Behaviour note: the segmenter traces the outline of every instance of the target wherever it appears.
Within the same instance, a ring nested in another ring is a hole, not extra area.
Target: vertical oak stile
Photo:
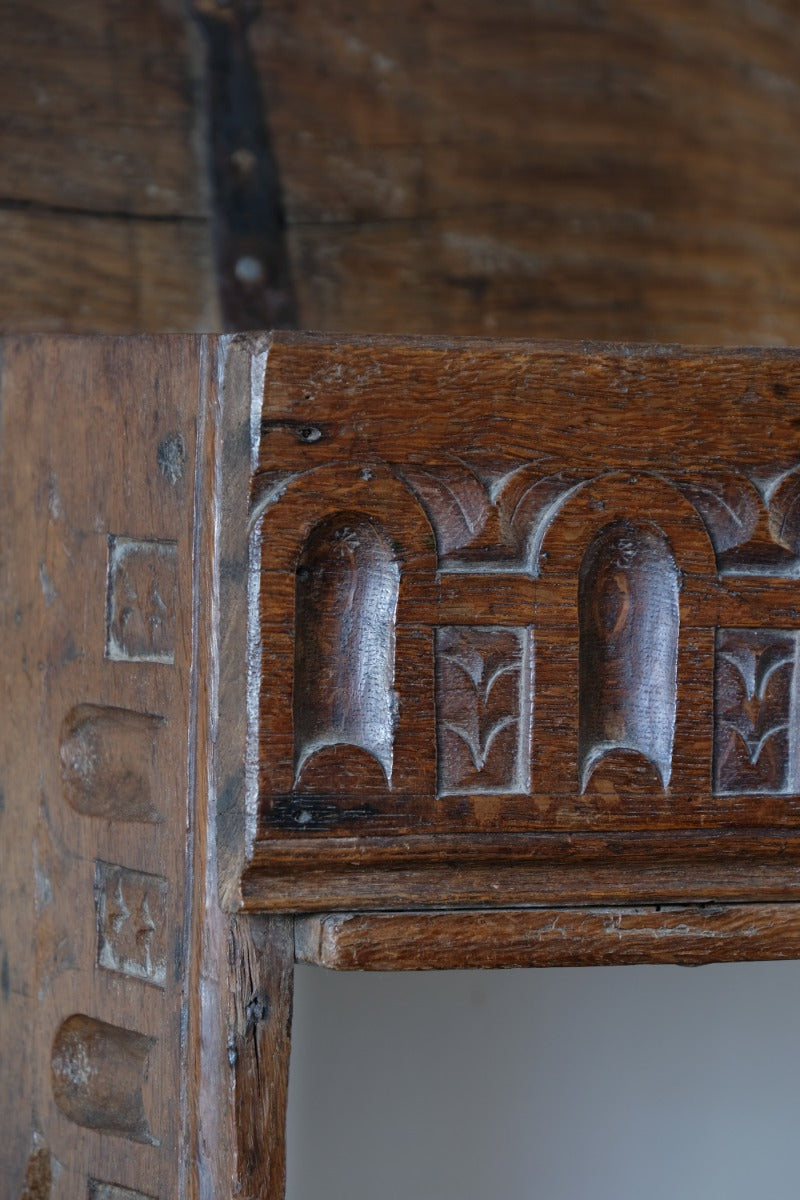
[[[243,336],[218,340],[208,358],[202,476],[197,495],[196,592],[197,611],[196,780],[191,983],[188,1014],[192,1060],[192,1087],[187,1099],[187,1144],[192,1193],[198,1200],[211,1200],[223,1194],[271,1200],[282,1200],[285,1174],[284,1132],[289,1060],[294,949],[291,917],[237,918],[236,884],[247,836],[248,736],[248,670],[257,670],[257,663],[248,664],[248,627],[251,443],[254,434],[251,389],[260,387],[269,338]]]

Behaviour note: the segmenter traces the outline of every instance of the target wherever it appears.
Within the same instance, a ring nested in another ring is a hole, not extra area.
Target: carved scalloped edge
[[[568,471],[547,471],[542,461],[526,461],[508,456],[479,456],[474,450],[453,454],[451,461],[428,464],[394,464],[392,468],[397,477],[410,489],[425,510],[435,532],[440,571],[477,574],[503,571],[537,576],[539,568],[539,554],[545,534],[561,507],[577,490],[597,476]],[[498,523],[501,537],[495,544],[475,545],[493,513]]]
[[[601,477],[603,472],[588,473],[554,466],[544,456],[527,458],[502,452],[468,449],[451,453],[450,458],[429,463],[385,463],[422,506],[435,533],[440,570],[445,573],[522,573],[536,579],[539,573],[539,555],[544,537],[563,505],[583,486]],[[690,502],[705,526],[722,575],[800,578],[800,464],[771,478],[730,471],[676,474],[642,471],[677,489]],[[252,526],[298,478],[321,469],[315,466],[309,472],[271,471],[259,477],[258,494],[254,496],[251,519]],[[478,544],[490,518],[497,520],[502,536],[494,543]]]
[[[689,500],[704,523],[715,552],[720,574],[732,576],[768,576],[788,578],[800,577],[800,465],[771,478],[728,471],[667,479]],[[760,524],[763,538],[758,537]]]

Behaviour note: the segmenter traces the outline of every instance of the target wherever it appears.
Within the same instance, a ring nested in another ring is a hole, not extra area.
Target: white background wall
[[[798,1200],[800,1187],[800,962],[699,967],[645,967],[406,974],[348,974],[298,967],[290,1096],[288,1200]]]

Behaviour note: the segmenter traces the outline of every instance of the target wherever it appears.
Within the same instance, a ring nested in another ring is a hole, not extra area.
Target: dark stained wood
[[[585,835],[548,835],[492,837],[490,832],[464,837],[453,836],[313,839],[309,837],[259,842],[241,880],[241,902],[246,911],[326,911],[332,909],[432,909],[446,906],[503,908],[512,905],[623,905],[634,901],[655,904],[707,902],[797,901],[800,884],[800,838],[768,830],[737,835],[721,831],[684,837],[668,831],[646,836],[631,833],[604,837]]]
[[[35,208],[4,208],[0,203],[0,260],[15,286],[4,291],[0,306],[2,329],[23,332],[59,332],[152,333],[213,328],[218,322],[215,296],[209,281],[212,269],[209,235],[201,223],[178,221],[141,221],[122,216],[39,211]]]
[[[82,0],[67,7],[49,0],[23,5],[4,4],[0,13],[0,98],[3,181],[0,191],[0,263],[7,281],[0,300],[0,327],[5,330],[126,333],[206,330],[219,324],[209,226],[202,114],[194,92],[200,57],[197,33],[178,0],[148,0],[130,7],[110,0]]]
[[[579,659],[579,729],[578,752],[581,792],[598,785],[594,775],[612,755],[629,758],[627,786],[636,786],[636,775],[645,774],[641,784],[649,791],[670,783],[676,717],[679,625],[679,573],[668,542],[656,525],[619,519],[606,525],[594,538],[584,553],[578,583]]]
[[[69,209],[86,213],[118,213],[134,217],[202,219],[206,213],[194,139],[197,117],[192,101],[193,48],[190,27],[177,0],[148,0],[133,7],[103,0],[78,0],[67,8],[51,0],[34,0],[26,5],[3,5],[0,100],[6,119],[3,126],[4,162],[2,198],[45,209]]]
[[[798,608],[792,590],[800,561],[800,442],[796,413],[800,363],[795,353],[369,339],[352,340],[275,334],[269,353],[253,500],[254,552],[261,567],[260,629],[250,630],[249,691],[261,697],[250,713],[251,737],[258,736],[258,796],[253,782],[247,812],[259,811],[254,844],[244,854],[242,898],[248,908],[386,907],[591,901],[786,898],[794,894],[799,805],[794,718]],[[739,645],[738,685],[720,690]],[[760,714],[751,709],[766,685],[779,690]],[[722,763],[734,736],[738,775]],[[750,670],[763,644],[764,668]]]
[[[490,912],[481,910],[429,913],[334,914],[297,919],[296,928],[297,960],[339,970],[424,970],[439,969],[611,965],[628,965],[642,962],[693,965],[700,963],[797,957],[800,952],[800,907],[796,904],[749,905],[636,909],[537,909]]]
[[[220,641],[213,502],[222,465],[235,466],[226,485],[239,488],[242,516],[237,535],[246,540],[248,452],[234,435],[221,453],[216,338],[84,339],[39,336],[3,342],[0,504],[3,513],[0,624],[3,720],[0,724],[0,1098],[2,1195],[44,1200],[52,1194],[108,1200],[214,1199],[231,1194],[281,1198],[285,1165],[283,1138],[291,1012],[293,942],[290,918],[232,920],[219,905],[210,729],[218,719],[211,664]],[[246,338],[240,356],[249,371],[255,356]],[[224,673],[243,675],[231,650]]]
[[[247,719],[246,671],[248,494],[247,483],[251,470],[251,388],[263,384],[263,367],[270,340],[262,336],[205,340],[206,387],[200,403],[201,425],[197,488],[199,504],[193,551],[195,677],[190,703],[193,720],[190,785],[193,799],[191,838],[192,872],[191,906],[186,915],[189,947],[186,966],[188,1039],[182,1063],[186,1121],[181,1149],[187,1173],[181,1186],[192,1200],[214,1200],[227,1194],[283,1200],[285,1168],[284,1141],[292,1006],[293,938],[292,918],[242,919],[230,915],[231,859],[246,841]]]
[[[800,252],[794,213],[800,167],[797,11],[792,1],[717,4],[710,0],[629,0],[602,6],[586,1],[417,0],[390,10],[378,0],[353,6],[341,0],[266,4],[251,34],[282,181],[301,326],[337,331],[615,339],[721,343],[792,344],[795,339]]]
[[[232,1061],[235,1092],[231,1114],[235,1149],[234,1174],[239,1192],[266,1200],[283,1200],[286,1170],[285,1128],[288,1091],[294,957],[294,923],[291,917],[239,919],[231,925],[231,959],[233,967],[229,983],[228,1001],[231,1011],[228,1057]]]
[[[158,0],[127,6],[115,0],[39,1],[23,6],[7,3],[0,14],[3,181],[0,210],[9,232],[0,242],[6,287],[0,309],[2,328],[119,331],[219,328],[224,318],[216,296],[227,293],[225,324],[259,326],[258,311],[287,320],[286,298],[293,295],[298,326],[359,332],[658,340],[714,344],[791,344],[795,339],[800,253],[794,210],[800,173],[797,15],[792,0],[733,0],[722,13],[716,0],[621,0],[617,3],[417,0],[393,10],[374,0],[353,7],[339,0],[272,3]],[[231,117],[231,97],[244,98],[243,121],[231,121],[216,156],[208,154],[210,84],[193,9],[212,27],[216,60],[238,63],[218,95]],[[215,193],[244,213],[218,275],[210,248]],[[272,148],[277,171],[264,171],[264,145]],[[136,250],[147,235],[153,255]]]

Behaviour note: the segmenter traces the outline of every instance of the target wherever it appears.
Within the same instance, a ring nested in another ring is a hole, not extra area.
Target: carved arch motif
[[[324,748],[340,745],[359,747],[381,764],[387,786],[391,788],[396,704],[394,689],[395,629],[400,573],[393,548],[383,528],[373,518],[361,512],[339,512],[324,518],[309,534],[297,567],[295,595],[296,630],[293,708],[294,724],[294,785],[299,784],[306,762]]]
[[[679,573],[664,533],[649,524],[616,519],[598,533],[585,553],[579,577],[579,778],[582,793],[600,760],[619,751],[634,751],[650,761],[657,771],[664,789],[669,788],[676,717],[679,619]]]
[[[260,496],[254,516],[251,567],[256,618],[250,630],[250,707],[252,758],[251,807],[266,824],[305,830],[370,820],[374,826],[408,808],[408,798],[435,791],[435,764],[412,750],[420,729],[432,745],[435,739],[432,628],[420,628],[416,615],[428,600],[435,582],[436,558],[432,529],[417,499],[386,467],[373,463],[325,466],[281,479],[277,488]],[[264,653],[261,630],[270,627],[269,654]]]

